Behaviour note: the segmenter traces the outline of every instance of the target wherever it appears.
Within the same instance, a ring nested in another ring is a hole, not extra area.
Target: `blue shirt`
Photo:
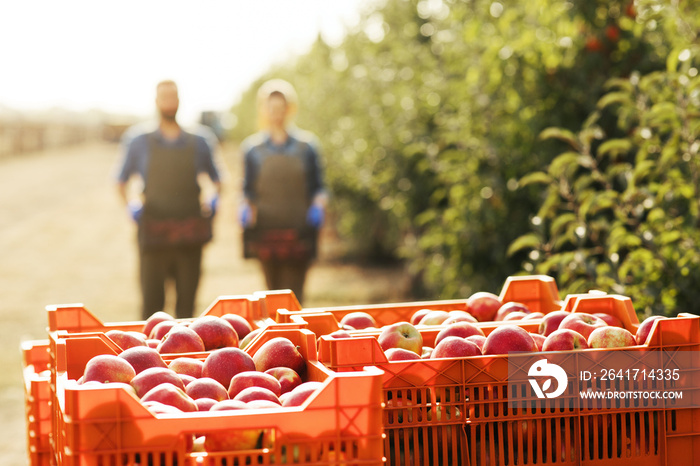
[[[132,175],[140,175],[145,183],[149,162],[149,146],[148,135],[154,131],[130,130],[124,135],[123,141],[124,149],[124,157],[117,178],[119,182],[126,183]],[[187,134],[195,138],[195,168],[197,173],[206,173],[213,182],[220,182],[220,176],[213,157],[213,144],[210,139],[201,134],[186,133],[183,129],[177,139],[171,140],[164,138],[160,130],[155,129],[155,139],[157,143],[167,147],[180,148],[187,144]]]
[[[313,137],[309,133],[298,130],[289,131],[286,143],[277,146],[271,139],[269,133],[265,132],[257,133],[245,139],[241,145],[244,156],[244,184],[243,188],[245,197],[254,202],[256,198],[255,185],[259,174],[263,156],[263,149],[272,153],[293,154],[300,156],[304,165],[307,179],[307,186],[310,199],[324,191],[323,176],[317,145]],[[300,152],[296,146],[306,142],[304,150]]]

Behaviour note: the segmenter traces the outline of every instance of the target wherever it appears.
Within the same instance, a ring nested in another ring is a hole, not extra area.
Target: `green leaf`
[[[634,104],[629,94],[625,92],[610,92],[602,97],[597,103],[597,107],[601,109],[613,104],[622,104],[629,105]]]
[[[627,139],[611,139],[604,142],[599,146],[598,151],[598,155],[602,157],[608,155],[615,157],[626,153],[630,151],[633,146],[631,141]]]
[[[529,233],[519,237],[512,242],[509,246],[506,253],[508,257],[523,249],[534,249],[539,247],[541,242],[539,237],[534,233]]]
[[[526,175],[521,178],[518,182],[520,187],[526,186],[532,184],[550,184],[553,180],[551,176],[544,172],[538,171]]]
[[[562,230],[567,227],[568,224],[577,220],[576,214],[569,212],[560,215],[556,218],[553,221],[550,228],[550,232],[553,237],[559,235]]]
[[[580,146],[575,134],[568,130],[561,128],[554,127],[550,127],[545,129],[541,132],[539,136],[541,140],[552,139],[558,139],[568,143],[574,149],[578,150]]]
[[[570,176],[579,167],[579,154],[575,152],[566,152],[557,156],[552,162],[548,170],[551,175],[557,178],[567,175]]]
[[[629,79],[617,78],[612,78],[605,82],[604,88],[607,90],[615,89],[616,88],[630,94],[635,90]]]

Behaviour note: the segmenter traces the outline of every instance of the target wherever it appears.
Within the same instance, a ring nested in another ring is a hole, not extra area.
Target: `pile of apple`
[[[226,347],[245,347],[262,329],[253,329],[249,322],[241,316],[236,314],[226,314],[220,317],[208,315],[198,317],[190,321],[177,321],[169,314],[161,311],[153,314],[146,320],[142,331],[125,331],[114,329],[104,333],[121,348],[125,349],[137,346],[148,346],[155,349],[162,354],[203,352]]]
[[[253,356],[236,347],[226,347],[215,349],[203,358],[181,356],[166,362],[161,355],[167,336],[180,326],[175,326],[166,334],[158,349],[145,345],[133,346],[116,355],[97,355],[87,362],[84,373],[78,382],[84,386],[109,383],[121,386],[138,397],[149,410],[155,413],[183,413],[199,411],[215,411],[241,409],[260,409],[299,406],[322,386],[321,382],[306,380],[306,361],[292,341],[283,337],[275,337],[262,344]],[[261,430],[236,433],[210,434],[200,441],[205,451],[224,451],[256,448],[262,441]],[[195,320],[188,328],[195,325]]]
[[[525,304],[514,302],[501,303],[496,295],[480,291],[469,298],[466,310],[449,311],[422,309],[415,312],[408,322],[399,322],[381,327],[378,341],[389,361],[505,354],[516,352],[559,351],[592,348],[609,348],[628,347],[646,343],[652,323],[663,316],[653,316],[647,319],[639,326],[636,335],[625,329],[619,319],[606,313],[572,313],[562,310],[549,313],[532,312]],[[340,323],[343,328],[331,334],[333,338],[351,338],[348,329],[377,328],[376,323],[370,314],[360,311],[346,314]],[[500,324],[486,336],[483,330],[475,323],[487,321],[514,321],[540,319],[538,333],[530,333],[518,325]],[[435,339],[435,347],[424,346],[420,327],[435,325],[442,327]]]

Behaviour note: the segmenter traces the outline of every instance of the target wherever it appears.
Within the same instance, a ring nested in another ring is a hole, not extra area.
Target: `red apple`
[[[587,339],[593,330],[597,328],[606,327],[607,323],[601,319],[590,314],[584,313],[571,313],[560,322],[559,329],[563,329],[567,328],[576,331],[582,335]]]
[[[450,336],[454,336],[464,338],[474,335],[479,335],[484,336],[484,332],[473,324],[468,322],[458,322],[447,326],[438,333],[435,339],[436,348],[441,341],[443,339]]]
[[[527,331],[518,326],[509,324],[501,326],[492,331],[486,338],[483,348],[483,354],[489,355],[502,354],[506,354],[510,352],[534,352],[538,351],[536,343]]]
[[[160,340],[158,339],[150,339],[150,338],[146,340],[147,346],[154,349],[158,349],[157,348],[160,343]]]
[[[87,362],[83,376],[84,383],[91,381],[95,381],[104,383],[111,382],[115,382],[130,383],[136,374],[134,369],[128,361],[115,355],[99,355],[92,358]]]
[[[145,335],[135,332],[126,332],[121,330],[113,329],[106,332],[105,335],[108,337],[123,350],[138,346],[147,346]]]
[[[200,412],[208,411],[219,401],[209,398],[199,398],[194,400],[197,407]]]
[[[177,373],[167,368],[159,367],[152,367],[142,371],[131,380],[131,384],[134,388],[138,396],[142,397],[153,388],[161,384],[169,383],[185,391],[184,383]]]
[[[224,314],[221,318],[229,323],[233,327],[237,334],[239,341],[246,337],[253,329],[249,322],[243,317],[239,315],[230,313],[228,314]]]
[[[172,328],[162,339],[157,349],[161,354],[184,353],[202,352],[205,351],[204,343],[199,335],[192,329],[183,325],[179,325]]]
[[[174,320],[166,320],[160,322],[156,324],[148,335],[148,339],[160,340],[173,328],[182,324]]]
[[[351,312],[342,317],[340,324],[342,326],[350,326],[354,329],[358,330],[373,327],[377,327],[377,324],[373,316],[366,312],[360,311],[355,312]]]
[[[280,388],[281,394],[291,391],[294,388],[302,383],[302,379],[293,369],[286,367],[274,367],[265,371],[265,373],[271,375],[277,379],[280,384]]]
[[[644,345],[648,343],[649,336],[651,333],[652,328],[655,321],[661,319],[666,319],[666,316],[656,315],[652,315],[644,320],[639,326],[636,333],[636,340],[640,345]]]
[[[159,323],[165,321],[173,321],[174,317],[167,313],[162,311],[159,311],[154,313],[145,321],[144,325],[143,332],[146,336],[150,335],[154,327]]]
[[[323,383],[314,381],[312,381],[303,383],[287,394],[282,405],[286,407],[291,406],[300,406],[312,395],[318,390],[323,387]]]
[[[539,351],[542,351],[543,346],[544,342],[547,338],[537,333],[530,333],[531,338],[532,337],[536,344]]]
[[[212,378],[220,383],[225,387],[228,387],[233,376],[241,372],[255,370],[255,365],[252,358],[246,353],[238,348],[223,348],[214,351],[208,355],[204,362],[202,370],[202,376]]]
[[[262,372],[274,367],[289,367],[302,376],[306,369],[306,361],[297,348],[289,339],[282,337],[275,337],[264,343],[259,347],[253,357],[253,361],[255,365],[255,370]]]
[[[227,399],[218,402],[213,406],[211,407],[210,411],[221,411],[242,409],[246,409],[247,407],[245,402],[240,401],[236,400]]]
[[[237,374],[232,378],[228,390],[228,397],[233,399],[243,390],[250,387],[261,387],[270,390],[278,398],[281,394],[281,385],[275,377],[267,373],[254,371],[246,371]]]
[[[246,335],[239,343],[239,348],[241,349],[245,349],[250,343],[263,329],[261,328],[256,328]]]
[[[348,331],[344,329],[339,329],[329,334],[328,336],[335,339],[351,338],[352,337]]]
[[[547,314],[543,317],[539,327],[538,333],[539,333],[546,337],[553,332],[559,328],[561,321],[565,318],[571,314],[567,311],[558,310],[560,311],[554,311]]]
[[[202,398],[209,398],[218,401],[224,400],[229,398],[226,388],[217,381],[211,378],[203,377],[195,380],[185,387],[185,391],[189,396],[195,400]]]
[[[435,347],[430,357],[431,359],[442,358],[450,358],[465,357],[481,355],[482,353],[477,344],[464,338],[455,336],[447,336],[440,341]]]
[[[416,353],[412,351],[401,348],[389,348],[384,352],[388,361],[412,360],[421,359],[421,356]]]
[[[239,340],[236,332],[229,322],[219,317],[208,315],[199,317],[192,322],[189,326],[190,329],[197,333],[203,342],[205,351],[209,351],[215,349],[227,347],[238,347]]]
[[[252,386],[243,389],[232,398],[233,400],[247,402],[255,400],[266,400],[277,403],[279,404],[279,400],[277,395],[270,390],[262,387],[256,386]]]
[[[558,329],[545,338],[545,340],[542,346],[542,351],[567,351],[579,349],[584,349],[589,348],[586,339],[579,333],[570,329]]]
[[[205,451],[209,452],[247,450],[252,450],[257,448],[263,433],[262,429],[247,429],[245,430],[231,429],[226,431],[214,432],[207,434],[204,443]],[[218,411],[247,409],[246,403],[240,401],[230,400],[224,400],[211,407],[210,411]]]
[[[506,315],[503,319],[503,321],[510,321],[521,320],[528,315],[527,313],[520,311],[514,311],[516,312],[511,312]]]
[[[497,295],[487,292],[476,292],[469,297],[467,301],[467,311],[479,321],[481,322],[488,321],[493,321],[498,310],[502,304]]]
[[[400,322],[383,327],[378,339],[379,344],[384,351],[390,348],[403,348],[412,351],[420,355],[422,351],[423,341],[422,335],[414,326],[407,322]]]
[[[257,399],[255,400],[251,400],[246,403],[246,408],[251,409],[263,409],[276,408],[280,408],[281,402],[275,402],[264,399]]]
[[[412,315],[410,319],[410,323],[413,325],[418,325],[418,324],[422,318],[430,312],[433,310],[425,308],[424,309],[420,309],[412,314]]]
[[[592,348],[612,348],[636,346],[637,343],[633,334],[624,328],[618,327],[608,326],[594,329],[590,334],[588,338],[588,346]]]
[[[605,313],[593,313],[592,315],[596,316],[603,320],[610,326],[620,327],[624,327],[623,323],[622,322],[618,317]]]
[[[204,364],[201,360],[189,357],[180,357],[175,359],[174,359],[168,364],[168,368],[169,368],[179,374],[184,374],[189,375],[195,378],[199,378],[202,377],[202,369]]]
[[[520,312],[524,314],[528,314],[531,312],[528,306],[522,303],[516,302],[508,302],[500,306],[495,315],[494,320],[497,321],[503,321],[508,314],[515,312]]]
[[[145,346],[137,346],[128,349],[120,353],[119,356],[131,364],[137,374],[150,367],[159,367],[163,368],[167,367],[159,352],[152,348]]]
[[[422,349],[420,357],[423,359],[429,359],[434,349],[433,347],[423,346]]]
[[[173,414],[180,415],[184,412],[173,406],[172,406],[156,401],[141,402],[149,411],[155,414]]]
[[[142,402],[155,401],[168,405],[173,406],[184,412],[193,412],[197,411],[197,406],[193,400],[180,388],[170,383],[163,383],[156,386],[143,395]]]
[[[182,381],[186,389],[187,385],[193,381],[197,380],[197,378],[191,376],[186,374],[177,374],[178,376]]]
[[[486,340],[486,337],[482,335],[473,335],[465,338],[466,339],[476,344],[483,353],[483,346]]]
[[[449,317],[443,323],[443,325],[449,325],[456,322],[463,322],[478,323],[477,319],[467,312],[463,311],[455,310],[457,311],[449,311]]]
[[[419,325],[426,325],[431,326],[440,325],[446,320],[450,317],[449,313],[445,311],[439,310],[433,310],[427,314],[420,320]]]
[[[531,312],[522,318],[522,320],[529,320],[540,319],[544,317],[544,314],[541,312]]]

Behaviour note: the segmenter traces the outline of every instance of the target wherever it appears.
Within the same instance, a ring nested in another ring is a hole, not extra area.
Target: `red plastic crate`
[[[51,451],[49,434],[51,427],[50,395],[49,354],[49,340],[35,340],[21,343],[21,349],[23,360],[23,373],[25,396],[25,413],[27,428],[27,448],[30,466],[47,466],[54,465],[55,461]]]
[[[466,309],[467,299],[458,299],[454,300],[442,300],[334,307],[318,308],[305,308],[300,311],[278,308],[275,320],[280,323],[306,323],[306,327],[318,335],[326,335],[340,328],[339,323],[346,314],[358,311],[364,311],[373,316],[379,327],[401,321],[408,321],[415,312],[422,309],[442,310],[446,311]],[[552,277],[541,275],[517,276],[508,277],[504,284],[499,297],[502,302],[516,301],[525,304],[534,312],[541,312],[545,314],[560,309],[563,304],[560,299],[558,289]],[[540,320],[532,320],[538,324]]]
[[[52,395],[55,401],[53,439],[59,465],[115,465],[212,466],[294,464],[335,465],[383,465],[381,383],[383,372],[373,367],[353,373],[335,374],[317,361],[315,335],[307,330],[292,330],[267,330],[246,349],[252,355],[267,339],[283,336],[293,341],[307,360],[308,379],[324,382],[325,386],[300,407],[263,410],[190,413],[183,415],[153,415],[131,394],[120,388],[79,386],[73,380],[81,375],[88,360],[95,355],[115,353],[112,342],[100,333],[89,336],[70,335],[65,338],[51,338],[51,346],[55,363],[55,391]],[[190,450],[192,435],[226,431],[251,429],[262,430],[266,433],[266,449],[209,453],[195,453]],[[204,358],[205,353],[192,356]]]
[[[609,466],[617,465],[656,466],[664,465],[687,466],[700,464],[700,408],[671,409],[653,407],[605,409],[595,406],[583,409],[576,405],[566,409],[555,408],[548,400],[538,400],[535,408],[518,410],[508,407],[508,361],[515,362],[527,355],[481,356],[462,358],[388,362],[374,335],[358,335],[348,339],[333,339],[323,335],[319,340],[319,360],[335,371],[354,371],[370,364],[384,370],[384,403],[385,452],[387,466],[442,464],[468,464],[472,466],[503,466],[539,464]],[[635,352],[664,351],[669,353],[700,350],[700,317],[682,313],[678,318],[660,320],[655,323],[647,346],[613,349],[596,349],[528,354],[556,355],[568,359],[569,364],[606,358],[611,351],[622,350]],[[629,298],[612,295],[577,296],[570,306],[574,313],[602,309],[622,319],[631,305]],[[686,374],[700,389],[700,360]],[[439,329],[420,329],[427,345],[431,345]],[[492,323],[482,328],[488,332],[501,323]],[[627,325],[635,329],[638,324],[628,319]]]

